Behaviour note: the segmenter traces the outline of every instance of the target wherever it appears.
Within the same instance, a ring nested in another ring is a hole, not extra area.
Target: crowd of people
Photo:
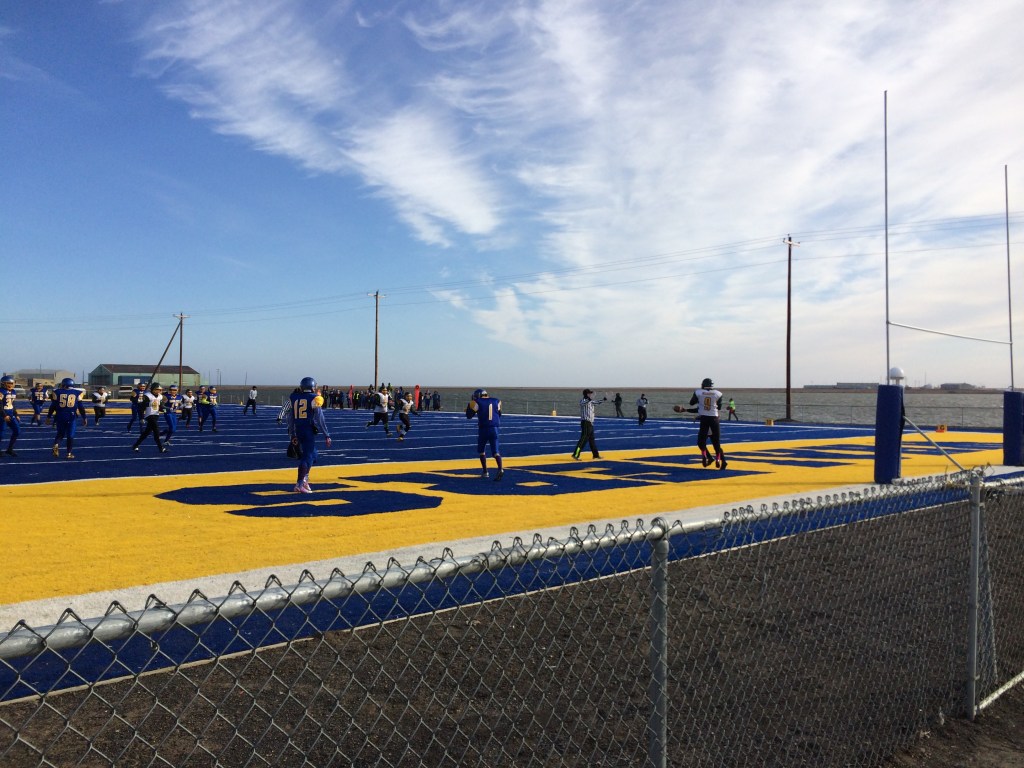
[[[412,396],[412,408],[415,412],[432,411],[440,411],[442,407],[440,390],[421,389],[418,385],[407,392],[403,387],[394,388],[390,383],[382,383],[377,387],[372,385],[364,389],[324,386],[318,387],[318,393],[323,400],[323,407],[330,409],[374,410],[377,405],[378,395],[382,390],[387,393],[391,403],[404,402],[407,394]]]

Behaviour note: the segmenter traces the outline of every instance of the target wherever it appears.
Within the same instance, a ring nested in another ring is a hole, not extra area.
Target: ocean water
[[[954,428],[1002,428],[1003,392],[954,392],[907,389],[905,396],[905,408],[908,419],[919,426],[933,428],[941,423]],[[793,419],[800,422],[841,424],[875,424],[876,393],[872,391],[845,391],[797,388],[792,390],[790,411]],[[578,404],[582,394],[581,388],[554,388],[488,387],[489,393],[501,399],[504,413],[578,415]],[[612,400],[618,390],[623,395],[623,412],[627,418],[636,418],[636,401],[642,392],[648,396],[648,418],[693,418],[693,414],[675,414],[671,407],[676,404],[688,404],[693,389],[613,389],[594,386],[596,398],[606,396],[610,400],[597,409],[598,418],[615,416]],[[726,399],[735,398],[738,418],[748,421],[780,420],[786,416],[786,392],[781,389],[731,389],[719,387]],[[442,411],[460,411],[464,409],[474,388],[436,387],[441,394]],[[293,387],[270,386],[260,388],[260,402],[270,407],[280,407]],[[248,388],[227,385],[219,388],[223,402],[244,402]]]

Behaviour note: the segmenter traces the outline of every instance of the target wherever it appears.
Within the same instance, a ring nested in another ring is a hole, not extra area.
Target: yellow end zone
[[[317,467],[309,478],[316,494],[302,497],[292,492],[294,469],[164,477],[108,479],[0,487],[0,535],[4,544],[5,579],[0,582],[0,604],[4,604],[233,573],[284,564],[303,563],[457,539],[525,532],[608,519],[646,520],[704,506],[738,506],[756,499],[789,494],[796,497],[815,491],[873,483],[872,437],[736,444],[730,447],[729,468],[745,474],[719,475],[713,467],[702,470],[693,447],[615,452],[600,462],[575,462],[563,455],[507,459],[504,484],[514,487],[520,477],[523,494],[478,492],[488,482],[471,476],[480,467],[474,460]],[[254,517],[238,513],[239,503],[193,503],[189,494],[233,487],[248,487],[264,506],[302,503],[332,507],[352,503],[339,495],[323,498],[332,489],[357,499],[360,492],[393,492],[415,500],[409,509],[351,516]],[[944,433],[936,440],[967,468],[1002,463],[1001,438],[995,433]],[[949,460],[931,451],[905,453],[902,464],[904,478],[955,471]],[[812,449],[798,465],[778,459],[781,453],[825,446],[829,446],[829,460],[816,460]],[[592,481],[585,491],[561,492],[574,478]],[[664,480],[681,468],[697,472],[685,482]],[[625,488],[619,480],[634,471],[644,482]],[[906,435],[904,448],[927,444],[921,437]],[[444,490],[423,479],[424,473],[447,481]],[[971,443],[971,449],[957,452],[957,443]]]

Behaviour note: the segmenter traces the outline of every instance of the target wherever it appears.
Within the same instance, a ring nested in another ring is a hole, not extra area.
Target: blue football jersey
[[[499,425],[501,413],[501,401],[493,397],[482,397],[474,401],[471,401],[471,407],[476,412],[478,420],[478,426],[482,429],[490,427],[496,427]]]
[[[9,414],[16,413],[16,394],[14,390],[0,389],[0,410]]]
[[[76,388],[59,387],[53,391],[53,402],[50,413],[60,420],[74,420],[77,411],[85,418],[86,414],[82,399],[83,391]]]

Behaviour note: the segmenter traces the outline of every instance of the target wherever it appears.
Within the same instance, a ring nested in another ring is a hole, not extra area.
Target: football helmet
[[[303,391],[311,392],[315,391],[317,385],[315,379],[311,377],[306,377],[301,380],[300,385],[300,390]]]
[[[149,390],[152,392],[159,391],[157,390],[162,390],[162,385],[158,383],[154,383],[149,386]]]
[[[708,389],[714,386],[714,381],[710,378],[704,378],[701,384],[702,388]]]
[[[13,377],[8,375],[4,375],[0,380],[0,385],[5,389],[9,390],[13,390],[15,385],[15,381]]]
[[[475,401],[482,397],[487,397],[487,392],[484,388],[479,388],[474,391],[471,398]]]
[[[178,385],[172,383],[169,387],[170,392],[171,391],[177,391],[178,389]]]
[[[61,382],[61,387],[66,388],[71,388],[75,386],[74,378],[64,377]]]

